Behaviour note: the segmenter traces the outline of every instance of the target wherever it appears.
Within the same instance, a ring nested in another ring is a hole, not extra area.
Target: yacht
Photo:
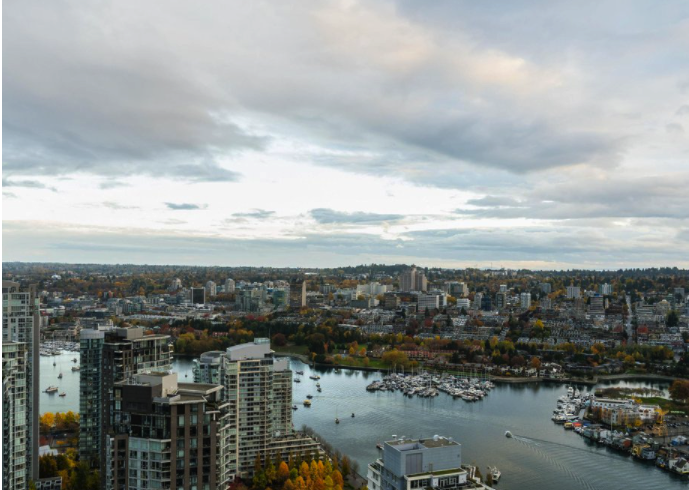
[[[61,371],[58,376],[58,379],[62,379],[63,375]]]
[[[73,371],[78,371],[80,370],[80,366],[74,366],[70,369]]]
[[[311,405],[311,401],[307,399],[306,401],[305,399],[303,403],[305,407],[310,407]]]
[[[49,386],[45,391],[45,393],[50,394],[52,394],[58,391],[58,388],[54,386]]]
[[[305,373],[302,371],[296,371],[294,372],[298,375],[302,375]]]
[[[66,395],[66,393],[64,392],[62,392],[58,395],[61,397],[65,397]]]

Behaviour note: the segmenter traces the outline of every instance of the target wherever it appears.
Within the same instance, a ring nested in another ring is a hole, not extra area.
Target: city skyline
[[[4,10],[3,261],[329,267],[367,263],[417,263],[425,266],[551,269],[689,266],[689,168],[689,37],[689,6],[683,2],[520,2],[496,6],[463,2],[436,2],[429,7],[401,0],[372,3],[338,1],[284,5],[268,3],[212,2],[199,9],[181,2],[143,3],[19,2]]]

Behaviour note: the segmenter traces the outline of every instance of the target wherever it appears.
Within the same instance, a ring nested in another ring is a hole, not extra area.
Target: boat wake
[[[547,451],[546,446],[550,444],[563,447],[570,449],[578,449],[569,446],[548,441],[529,438],[513,434],[512,439],[516,440],[528,447],[532,451],[570,477],[584,488],[591,490],[599,490],[598,488],[587,481],[577,473],[557,459],[552,456],[551,452]]]

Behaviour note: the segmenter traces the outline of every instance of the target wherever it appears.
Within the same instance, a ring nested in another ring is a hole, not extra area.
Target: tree
[[[275,346],[284,346],[287,344],[287,340],[284,334],[280,333],[276,333],[272,338],[272,341]]]
[[[674,381],[669,389],[670,394],[672,399],[676,401],[686,401],[689,397],[689,380],[678,380],[680,379]]]
[[[281,483],[285,482],[289,477],[290,475],[290,471],[288,465],[283,461],[281,461],[278,467],[277,474],[277,480]]]
[[[540,370],[541,366],[541,362],[539,358],[534,356],[533,358],[532,356],[530,363],[530,367],[534,369]]]
[[[672,310],[667,314],[666,321],[666,325],[669,327],[676,327],[679,323],[679,316],[677,311],[676,310]]]

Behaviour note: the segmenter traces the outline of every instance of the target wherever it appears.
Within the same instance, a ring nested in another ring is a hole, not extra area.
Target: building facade
[[[28,448],[27,443],[29,428],[28,419],[27,402],[28,395],[27,388],[28,355],[25,343],[2,341],[2,419],[3,433],[2,468],[2,488],[18,490],[25,490],[28,486],[28,481],[31,477],[28,470],[27,459]]]
[[[292,424],[292,373],[286,358],[275,358],[268,339],[256,338],[254,342],[230,347],[225,352],[214,351],[203,354],[194,364],[194,382],[219,383],[224,386],[223,397],[228,404],[229,418],[229,434],[227,443],[229,454],[227,460],[229,470],[233,476],[252,477],[256,456],[260,455],[263,460],[279,455],[286,461],[291,455],[311,456],[314,451],[321,453],[321,448],[315,441],[294,431]]]
[[[136,374],[130,381],[122,381],[115,384],[113,401],[112,490],[177,489],[207,490],[226,489],[230,483],[227,478],[225,453],[228,447],[223,444],[228,429],[227,406],[220,395],[221,385],[213,384],[179,383],[175,373]]]
[[[402,438],[385,442],[380,453],[380,458],[368,465],[368,490],[390,490],[445,489],[488,488],[473,479],[473,468],[463,466],[461,462],[461,445],[450,438],[435,436],[431,438],[414,440]]]
[[[26,416],[26,459],[27,477],[32,480],[38,480],[39,413],[39,396],[40,392],[39,375],[40,305],[35,286],[24,289],[20,288],[20,283],[9,281],[2,281],[3,298],[2,335],[3,342],[17,342],[25,344],[26,356],[26,400],[25,404]]]

